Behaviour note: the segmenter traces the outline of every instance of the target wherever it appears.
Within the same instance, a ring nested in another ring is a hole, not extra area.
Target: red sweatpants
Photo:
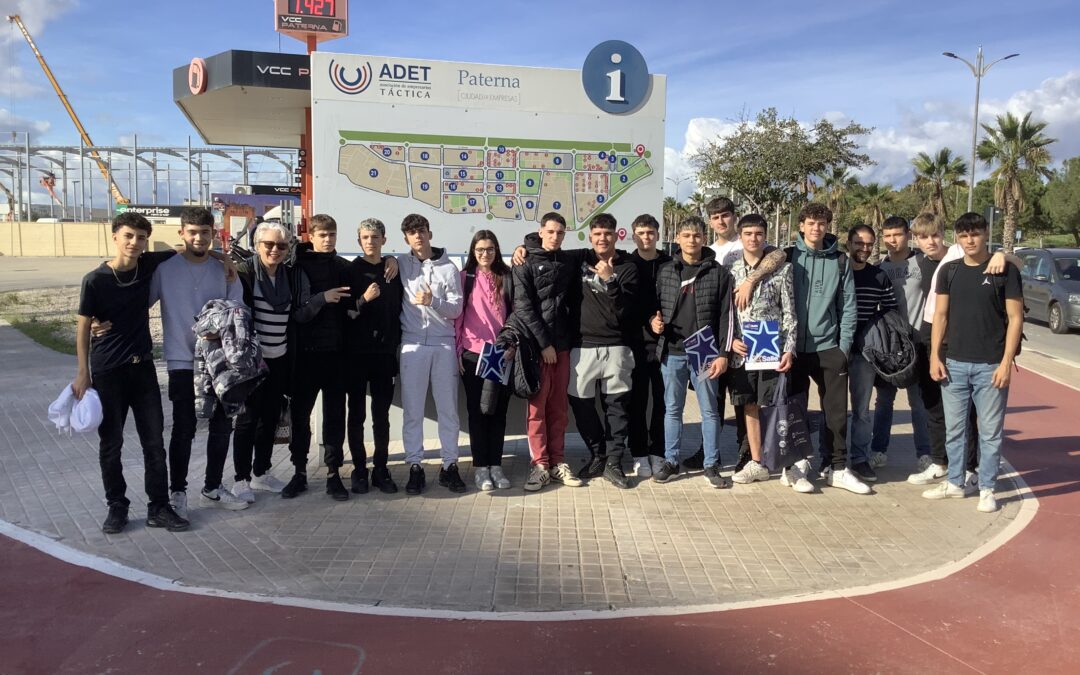
[[[557,352],[557,362],[553,364],[541,363],[540,390],[528,400],[527,413],[527,435],[532,465],[543,464],[550,468],[564,461],[565,443],[565,433],[568,426],[568,387],[570,372],[568,351]]]

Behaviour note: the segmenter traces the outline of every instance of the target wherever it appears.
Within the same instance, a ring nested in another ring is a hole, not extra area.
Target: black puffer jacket
[[[525,264],[513,268],[514,300],[514,316],[518,318],[523,329],[527,330],[541,350],[551,345],[557,351],[569,351],[575,330],[571,322],[569,300],[573,299],[578,282],[576,276],[579,272],[574,262],[580,258],[560,250],[548,251],[538,247],[527,247],[528,256]]]
[[[864,326],[857,339],[863,345],[861,353],[882,379],[899,389],[907,388],[918,381],[916,353],[910,326],[906,318],[896,310],[890,310],[879,314]]]
[[[721,353],[730,352],[733,339],[738,336],[735,318],[736,314],[732,309],[733,284],[730,272],[715,260],[715,256],[710,249],[703,248],[703,258],[697,275],[693,283],[697,324],[696,329],[712,326]],[[675,313],[676,303],[686,296],[681,289],[681,276],[684,264],[680,254],[659,268],[657,276],[657,292],[662,319],[665,324],[665,334],[670,331],[669,325]],[[667,334],[659,336],[656,355],[662,360],[669,337]]]

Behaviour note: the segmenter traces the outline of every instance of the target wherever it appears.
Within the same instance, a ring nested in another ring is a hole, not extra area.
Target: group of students
[[[441,461],[437,483],[455,493],[467,490],[459,468],[458,381],[465,387],[474,483],[482,491],[512,487],[502,467],[507,414],[514,387],[482,377],[477,366],[487,344],[503,347],[507,363],[535,380],[527,395],[526,430],[531,466],[523,489],[534,493],[552,481],[576,488],[597,477],[623,490],[632,486],[622,466],[628,448],[636,476],[665,484],[683,471],[701,469],[708,484],[719,489],[771,478],[763,459],[760,407],[771,404],[781,384],[795,395],[817,383],[825,417],[818,474],[827,484],[865,495],[885,460],[895,390],[880,382],[873,424],[867,408],[876,380],[859,352],[860,330],[873,316],[902,306],[917,344],[919,382],[908,389],[920,469],[907,480],[921,485],[948,478],[923,494],[929,498],[964,497],[981,488],[979,511],[992,511],[1007,384],[1023,318],[1017,267],[987,252],[987,223],[974,213],[956,221],[958,246],[945,252],[941,222],[925,213],[912,226],[921,253],[908,249],[909,225],[900,218],[886,220],[883,237],[890,256],[878,266],[868,265],[875,232],[862,225],[848,232],[849,256],[841,252],[828,207],[809,203],[799,215],[799,235],[793,247],[769,247],[766,219],[753,213],[736,220],[733,202],[719,197],[707,205],[708,221],[692,216],[677,225],[674,256],[658,250],[659,224],[646,214],[631,224],[636,251],[620,251],[615,217],[602,212],[589,222],[589,249],[562,250],[566,219],[548,212],[507,264],[494,231],[475,232],[462,271],[436,246],[428,219],[412,213],[400,225],[409,252],[385,257],[386,227],[376,218],[363,219],[357,231],[361,253],[350,262],[336,254],[338,225],[328,214],[311,217],[308,242],[297,245],[287,227],[261,222],[254,231],[255,256],[236,265],[213,249],[214,217],[203,207],[184,210],[180,229],[183,251],[145,252],[151,224],[136,213],[119,214],[112,225],[116,255],[84,278],[78,314],[76,397],[93,385],[101,398],[100,459],[108,509],[103,531],[116,534],[127,525],[129,506],[120,458],[126,414],[132,411],[144,455],[148,526],[187,530],[187,474],[196,424],[194,319],[209,301],[227,300],[248,311],[264,364],[260,383],[248,392],[234,424],[220,404],[210,416],[206,472],[199,505],[237,510],[249,507],[259,490],[293,498],[306,491],[311,412],[321,392],[327,494],[338,501],[374,488],[389,494],[399,490],[388,466],[391,402],[399,379],[408,495],[425,491],[423,420],[429,388],[435,403]],[[748,321],[776,321],[782,357],[776,370],[748,370],[741,326]],[[163,413],[152,352],[148,309],[160,301],[173,425],[167,454],[163,440]],[[735,412],[740,458],[731,477],[721,474],[719,436],[728,392]],[[286,399],[291,425],[289,448],[293,474],[286,483],[270,473],[275,435]],[[701,448],[683,458],[683,410],[688,387],[694,389],[701,415]],[[780,483],[802,493],[813,491],[811,460],[798,457],[780,471]],[[565,460],[565,436],[571,409],[590,458],[575,472]],[[719,355],[698,366],[688,342],[709,327]],[[230,489],[222,483],[231,435],[235,476]],[[341,475],[346,438],[354,465],[347,489]],[[369,469],[364,427],[370,402],[373,450]],[[847,449],[850,378],[852,443]],[[717,243],[704,244],[710,225]]]

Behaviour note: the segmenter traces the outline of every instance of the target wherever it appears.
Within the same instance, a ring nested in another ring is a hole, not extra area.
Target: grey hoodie
[[[455,346],[455,320],[462,313],[463,301],[459,270],[442,249],[432,247],[432,258],[421,262],[413,253],[398,254],[399,276],[404,289],[401,314],[402,332],[402,343],[435,346]],[[413,304],[413,299],[418,291],[423,290],[426,284],[432,291],[432,305],[426,306]]]
[[[822,248],[817,250],[807,247],[800,233],[789,257],[794,273],[795,303],[798,323],[796,348],[798,352],[819,352],[838,347],[847,355],[851,350],[857,319],[857,305],[850,260],[845,261],[845,275],[840,279],[840,257],[846,255],[839,250],[837,235],[826,234],[822,243]]]

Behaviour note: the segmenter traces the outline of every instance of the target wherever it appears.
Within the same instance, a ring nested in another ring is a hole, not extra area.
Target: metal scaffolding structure
[[[133,204],[175,205],[192,204],[209,205],[211,193],[232,192],[235,185],[265,184],[294,186],[294,170],[297,165],[297,150],[288,148],[218,147],[192,147],[190,135],[186,146],[138,146],[137,134],[127,146],[95,146],[105,160],[109,174]],[[0,203],[0,219],[31,221],[44,216],[85,221],[110,219],[116,210],[108,184],[82,143],[74,146],[32,145],[27,140],[23,143],[0,143],[0,191]],[[52,199],[40,180],[46,173],[54,175],[58,202]],[[0,131],[0,138],[15,138],[26,133]],[[3,215],[8,201],[12,206],[10,215]]]

